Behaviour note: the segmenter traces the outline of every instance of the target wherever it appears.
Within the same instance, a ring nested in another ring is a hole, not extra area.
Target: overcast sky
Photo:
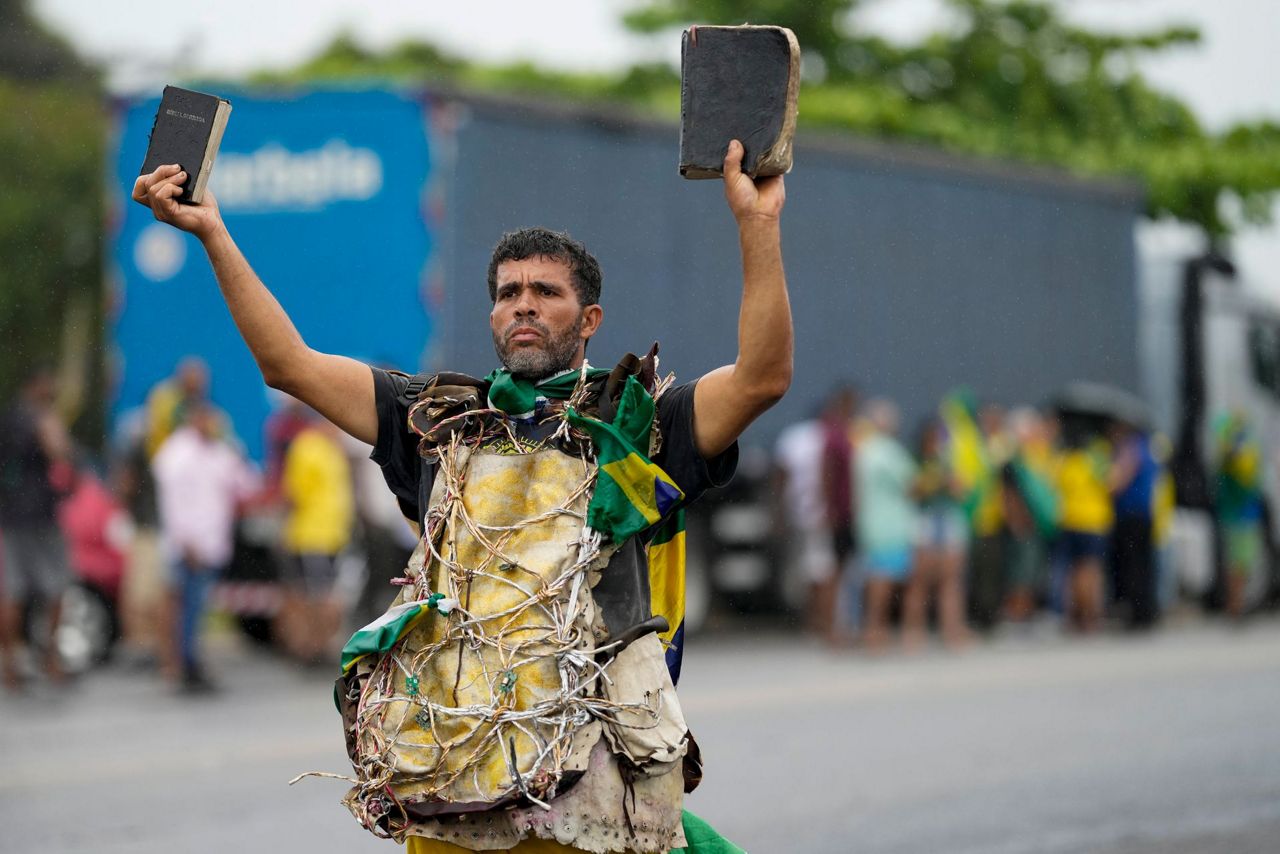
[[[407,38],[427,39],[464,56],[493,61],[531,59],[546,65],[574,69],[606,69],[643,59],[678,58],[678,38],[656,42],[626,33],[618,19],[633,0],[489,0],[443,3],[426,0],[382,0],[373,4],[340,0],[217,0],[196,5],[165,0],[131,0],[127,4],[97,0],[34,0],[36,13],[88,55],[108,61],[117,87],[151,86],[174,76],[192,72],[237,73],[268,67],[287,67],[318,51],[339,31],[346,30],[371,47],[382,47]],[[1267,116],[1280,122],[1280,86],[1276,86],[1276,47],[1280,42],[1280,0],[1060,0],[1059,5],[1075,20],[1103,29],[1122,31],[1188,22],[1202,29],[1203,43],[1145,63],[1141,68],[1153,82],[1185,98],[1212,128]],[[909,39],[948,23],[939,0],[866,0],[860,24],[893,38]],[[1280,299],[1280,229],[1245,234],[1237,249],[1252,260],[1255,272]]]
[[[544,64],[578,69],[614,67],[641,58],[678,57],[678,39],[659,44],[628,34],[618,22],[621,11],[634,3],[629,0],[478,0],[468,3],[442,3],[423,0],[359,3],[348,0],[220,0],[196,5],[162,0],[131,0],[128,4],[85,0],[35,0],[35,11],[85,52],[125,66],[122,82],[138,79],[138,65],[150,65],[152,75],[169,70],[176,61],[196,70],[226,73],[291,65],[320,49],[337,32],[346,28],[370,46],[384,46],[409,37],[428,39],[461,54],[488,60],[534,59]],[[1280,117],[1280,90],[1270,69],[1280,37],[1280,3],[1275,0],[1062,0],[1061,4],[1074,19],[1104,28],[1121,30],[1179,22],[1201,26],[1206,43],[1145,65],[1149,77],[1184,96],[1214,125],[1265,115]],[[945,23],[938,0],[866,0],[861,22],[892,37],[911,38]]]

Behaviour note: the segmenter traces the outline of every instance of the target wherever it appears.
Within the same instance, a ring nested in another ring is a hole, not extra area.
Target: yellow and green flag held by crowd
[[[967,390],[961,389],[952,392],[945,397],[940,406],[940,414],[947,433],[948,461],[954,475],[964,487],[963,506],[968,516],[973,519],[993,485],[994,477],[982,434],[976,419],[976,405]]]

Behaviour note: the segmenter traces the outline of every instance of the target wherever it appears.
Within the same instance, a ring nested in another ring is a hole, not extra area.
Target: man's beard
[[[547,326],[535,320],[514,320],[501,334],[493,333],[494,346],[501,363],[516,377],[536,382],[570,368],[578,350],[583,317],[580,313],[572,326],[557,336],[553,336]],[[537,330],[543,337],[543,346],[511,346],[507,341],[514,330],[521,327],[527,327]]]

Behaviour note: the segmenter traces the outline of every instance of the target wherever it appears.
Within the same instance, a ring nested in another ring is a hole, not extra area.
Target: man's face
[[[496,273],[496,297],[490,320],[495,349],[502,364],[517,376],[535,380],[581,365],[585,343],[598,329],[603,314],[599,305],[580,306],[568,263],[554,259],[534,257],[522,260],[501,262]]]

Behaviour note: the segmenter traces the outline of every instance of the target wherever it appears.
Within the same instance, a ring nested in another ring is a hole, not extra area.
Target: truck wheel
[[[119,623],[115,607],[104,593],[91,585],[80,583],[72,585],[63,595],[60,620],[55,637],[55,643],[65,671],[70,674],[79,674],[107,661],[119,636]]]

